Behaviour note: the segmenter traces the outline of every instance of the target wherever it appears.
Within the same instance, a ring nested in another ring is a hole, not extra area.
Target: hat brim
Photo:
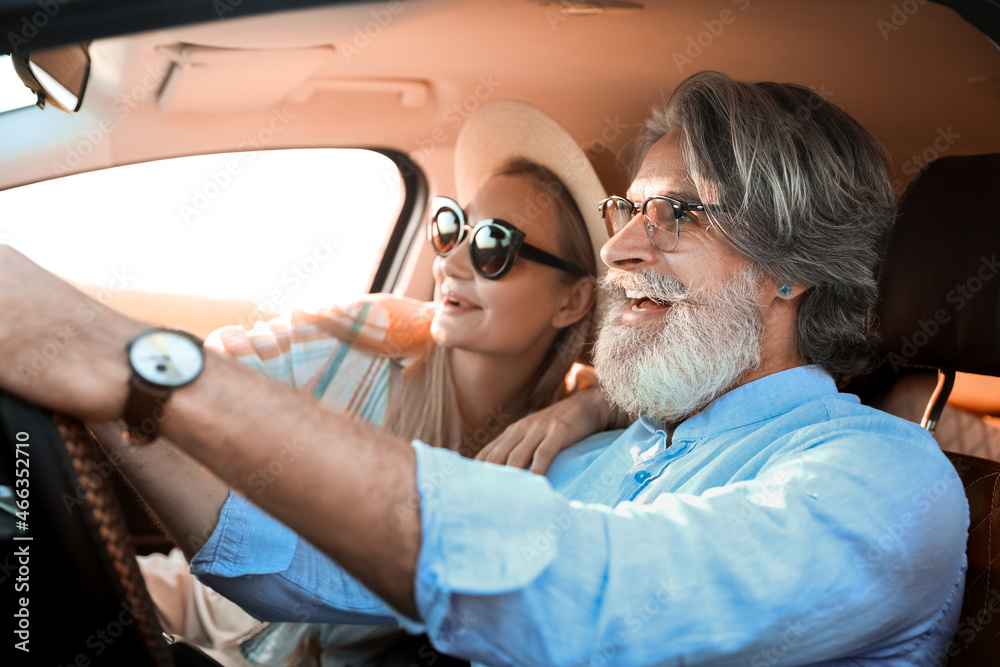
[[[535,106],[520,101],[500,100],[483,105],[469,116],[463,125],[456,140],[455,159],[456,194],[464,206],[488,180],[515,158],[526,158],[549,169],[563,181],[576,203],[586,224],[595,257],[598,276],[602,276],[606,268],[599,253],[607,238],[606,228],[598,209],[598,203],[607,195],[587,156],[570,135],[560,124]]]

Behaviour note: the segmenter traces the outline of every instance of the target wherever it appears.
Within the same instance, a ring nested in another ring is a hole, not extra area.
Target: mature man
[[[848,116],[803,87],[739,83],[717,73],[701,73],[685,81],[649,123],[648,151],[627,194],[601,203],[612,237],[603,250],[611,298],[595,354],[599,376],[616,402],[641,416],[626,432],[594,437],[560,455],[545,479],[377,434],[212,354],[198,380],[174,393],[161,429],[168,437],[237,488],[275,457],[293,433],[309,465],[290,466],[254,499],[311,544],[235,496],[227,502],[214,533],[192,563],[203,579],[260,616],[363,621],[389,617],[426,632],[443,650],[491,664],[934,665],[954,630],[961,604],[967,507],[958,477],[930,437],[914,426],[865,407],[836,389],[836,382],[864,370],[871,355],[877,265],[894,212],[885,159],[876,142]],[[89,419],[121,417],[130,373],[121,351],[145,326],[116,314],[94,321],[38,381],[24,388],[12,374],[36,335],[57,325],[76,293],[8,249],[2,253],[0,355],[5,386],[43,404]]]

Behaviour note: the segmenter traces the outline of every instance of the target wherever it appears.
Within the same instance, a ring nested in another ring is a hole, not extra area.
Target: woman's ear
[[[592,277],[587,276],[574,281],[568,288],[564,299],[553,315],[551,322],[554,327],[560,329],[570,326],[581,320],[590,310],[596,300],[596,283]]]

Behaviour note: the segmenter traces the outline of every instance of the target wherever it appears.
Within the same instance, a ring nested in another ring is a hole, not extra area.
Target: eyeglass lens
[[[658,248],[666,250],[672,249],[676,244],[677,228],[678,223],[673,205],[667,199],[651,198],[645,202],[644,211],[646,222],[647,232],[654,245]],[[633,204],[625,199],[611,198],[605,204],[603,213],[609,236],[613,236],[623,230],[633,217]]]

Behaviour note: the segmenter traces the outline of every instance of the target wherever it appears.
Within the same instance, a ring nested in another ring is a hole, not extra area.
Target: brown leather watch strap
[[[159,423],[165,415],[167,401],[171,396],[173,389],[155,386],[133,373],[129,383],[130,390],[125,406],[124,419],[128,427],[126,435],[130,443],[139,444],[147,444],[157,438],[159,433]]]

